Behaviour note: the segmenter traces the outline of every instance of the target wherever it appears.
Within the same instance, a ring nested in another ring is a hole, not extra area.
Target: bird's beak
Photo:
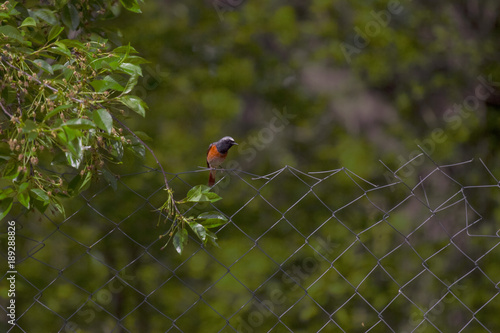
[[[234,142],[233,141],[232,145],[238,145],[238,143]]]

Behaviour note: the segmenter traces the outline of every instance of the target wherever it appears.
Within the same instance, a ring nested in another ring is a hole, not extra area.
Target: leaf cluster
[[[188,226],[203,244],[209,242],[218,247],[216,234],[208,229],[219,227],[228,222],[227,217],[219,212],[215,211],[206,212],[189,216],[180,210],[187,204],[205,204],[213,203],[222,199],[219,195],[211,191],[210,187],[203,185],[197,185],[188,192],[186,198],[178,201],[173,200],[173,191],[168,189],[168,200],[161,206],[159,210],[165,217],[164,223],[171,220],[172,224],[168,231],[159,237],[162,238],[168,236],[168,240],[162,248],[163,250],[172,239],[174,247],[180,255],[188,241]]]
[[[113,185],[117,182],[106,166],[110,163],[122,163],[124,154],[128,150],[142,158],[146,152],[137,134],[126,132],[118,118],[132,111],[144,117],[147,106],[139,97],[130,94],[142,72],[140,65],[146,62],[131,45],[114,47],[104,32],[92,31],[88,28],[92,21],[118,15],[118,3],[111,1],[62,1],[55,2],[52,6],[27,8],[16,1],[7,1],[0,5],[0,113],[0,172],[2,179],[0,193],[0,219],[4,218],[16,200],[27,209],[43,212],[51,205],[64,215],[64,209],[60,199],[74,196],[87,188],[93,178],[102,175]],[[126,9],[139,12],[137,0],[120,1]],[[62,173],[69,173],[71,177],[62,177]]]

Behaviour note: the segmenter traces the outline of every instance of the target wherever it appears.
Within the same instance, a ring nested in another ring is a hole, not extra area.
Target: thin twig
[[[12,119],[13,117],[7,110],[3,104],[1,100],[0,101],[0,105],[4,113],[8,116],[9,116],[9,119]]]

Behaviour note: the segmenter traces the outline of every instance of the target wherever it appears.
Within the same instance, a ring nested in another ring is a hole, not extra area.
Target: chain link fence
[[[500,310],[500,190],[498,178],[480,161],[474,160],[448,165],[438,165],[425,154],[421,154],[399,169],[382,171],[378,179],[367,181],[346,168],[317,172],[303,172],[288,166],[266,176],[259,177],[237,170],[226,170],[215,190],[224,198],[210,207],[197,204],[188,211],[219,210],[228,216],[230,222],[216,230],[220,246],[202,246],[193,234],[181,256],[170,246],[161,252],[165,239],[157,239],[169,226],[158,222],[158,208],[165,199],[160,173],[153,169],[120,175],[115,189],[105,183],[95,184],[77,199],[67,203],[66,219],[52,212],[41,215],[9,216],[16,224],[16,320],[14,325],[8,324],[6,295],[8,287],[7,272],[2,277],[2,327],[9,332],[367,332],[500,332]],[[169,182],[179,200],[193,185],[205,182],[206,170],[169,175]],[[5,227],[2,231],[2,267],[8,272]]]

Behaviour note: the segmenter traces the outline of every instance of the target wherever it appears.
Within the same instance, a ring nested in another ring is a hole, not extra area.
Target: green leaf
[[[201,221],[199,222],[206,228],[213,228],[227,223],[228,221],[227,217],[220,213],[215,211],[211,211],[213,212],[206,212],[201,214],[196,218]]]
[[[34,194],[34,199],[41,201],[43,203],[48,205],[50,203],[50,199],[47,193],[44,191],[40,189],[31,189],[31,191],[30,192]]]
[[[2,189],[0,189],[0,200],[3,200],[10,196],[10,195],[14,193],[12,186],[7,187]]]
[[[145,157],[146,151],[144,146],[133,137],[129,136],[125,137],[127,138],[131,138],[129,139],[133,141],[132,145],[129,145],[128,148],[132,150],[133,153],[138,157],[142,159],[146,158]]]
[[[8,214],[12,207],[13,199],[14,198],[7,198],[0,201],[0,220],[1,220]]]
[[[36,21],[31,17],[27,17],[20,26],[21,27],[32,26],[36,26]]]
[[[133,111],[144,117],[145,117],[145,110],[148,108],[146,104],[143,100],[136,96],[130,95],[126,95],[128,96],[122,96],[117,99]]]
[[[56,25],[58,22],[56,17],[53,12],[47,9],[42,8],[35,11],[34,10],[34,15],[43,20],[51,25]]]
[[[50,41],[54,39],[61,34],[64,29],[64,28],[58,25],[54,25],[51,29],[49,33],[47,41]]]
[[[45,60],[41,59],[37,59],[32,62],[34,63],[39,67],[46,72],[52,74],[53,76],[53,70],[50,64],[48,64]]]
[[[25,41],[23,36],[19,30],[14,27],[9,25],[4,25],[6,26],[0,26],[0,34],[6,35],[6,36],[10,38],[18,41],[22,43],[26,42]]]
[[[22,129],[22,133],[28,133],[34,130],[36,130],[37,126],[31,119],[27,119],[24,123],[24,125]]]
[[[73,178],[68,185],[68,192],[72,195],[76,195],[85,190],[90,186],[90,182],[92,178],[92,174],[91,172],[87,172],[82,176],[80,173]]]
[[[114,50],[113,48],[113,53],[122,54],[138,53],[138,51],[133,47],[129,44],[128,45],[124,45],[117,47]]]
[[[210,192],[211,188],[205,185],[198,185],[193,187],[189,192],[188,190],[187,197],[181,201],[184,202],[212,202],[212,203],[222,199],[220,196],[213,192]]]
[[[60,42],[61,41],[56,41],[58,42],[53,42],[55,43],[53,44],[57,46],[52,48],[53,50],[55,49],[59,51],[60,53],[69,57],[71,56],[71,53],[65,44]]]
[[[90,129],[95,128],[95,123],[88,119],[76,118],[75,118],[69,120],[64,123],[65,126],[76,129]]]
[[[132,89],[136,86],[138,79],[139,76],[136,74],[132,74],[129,80],[126,85],[122,94],[127,94],[132,91]]]
[[[105,180],[110,184],[114,191],[118,190],[117,189],[117,177],[107,169],[103,169],[102,172],[103,175]]]
[[[28,209],[30,208],[30,198],[29,194],[26,190],[28,189],[29,185],[26,181],[25,183],[22,183],[19,187],[17,197],[18,201],[25,207]]]
[[[63,7],[62,12],[61,19],[64,24],[65,25],[71,30],[77,30],[78,27],[80,23],[80,19],[78,11],[73,4],[69,3],[68,2],[67,6]]]
[[[59,40],[58,43],[62,43],[63,44],[67,47],[69,48],[73,47],[74,48],[83,49],[84,47],[84,45],[80,42],[76,40],[68,39],[62,39],[64,40]]]
[[[137,13],[141,13],[141,11],[138,3],[137,0],[120,0],[120,1],[124,7],[125,8],[130,11]]]
[[[103,80],[95,80],[90,83],[93,88],[98,92],[102,92],[111,89],[122,92],[125,88],[120,84],[122,80],[120,79],[116,76],[107,75]]]
[[[206,238],[205,242],[206,244],[207,240],[211,242],[210,243],[217,247],[219,247],[218,243],[217,242],[217,238],[216,234],[208,230],[206,230]]]
[[[147,142],[151,142],[154,140],[144,132],[140,131],[136,131],[133,133],[143,141]]]
[[[188,234],[186,229],[184,228],[180,228],[175,234],[173,238],[173,243],[174,247],[179,254],[182,254],[183,249],[188,239]]]
[[[63,154],[66,158],[67,163],[72,167],[76,169],[78,169],[82,161],[82,156],[79,154],[77,154],[72,151],[67,151]],[[75,150],[75,148],[73,148],[69,150]],[[70,146],[73,147],[73,145]]]
[[[151,62],[141,57],[137,56],[130,56],[127,58],[127,62],[130,63],[138,65],[143,64],[149,63]]]
[[[16,179],[19,175],[20,172],[18,166],[16,162],[10,162],[12,163],[8,163],[4,170],[2,174],[2,180],[12,180]]]
[[[18,193],[17,198],[20,203],[25,207],[28,209],[30,208],[30,198],[29,193],[25,192],[21,192],[23,193]]]
[[[196,235],[198,236],[198,238],[204,242],[206,239],[206,231],[204,227],[200,224],[196,222],[189,222],[188,224]]]
[[[64,218],[65,216],[65,211],[63,205],[57,200],[55,199],[54,198],[52,203],[56,208],[63,216]]]
[[[105,109],[97,109],[99,110],[94,110],[92,115],[94,122],[98,127],[99,128],[105,131],[110,135],[113,127],[113,121],[112,117],[109,112]]]
[[[74,104],[69,104],[65,105],[62,105],[55,108],[51,111],[45,115],[44,120],[44,121],[59,113],[61,111],[70,108],[74,106]]]
[[[127,63],[124,63],[120,64],[118,68],[119,68],[124,72],[130,75],[137,75],[142,76],[142,71],[141,67],[135,64]]]
[[[44,213],[47,208],[48,208],[49,204],[50,203],[39,200],[34,199],[34,197],[33,196],[31,201],[30,199],[30,201],[36,209],[42,213]]]
[[[73,140],[77,137],[81,136],[81,132],[80,131],[76,129],[72,129],[71,127],[66,126],[62,126],[63,131],[65,135],[65,139],[62,141],[65,143],[67,143]]]
[[[29,187],[29,183],[25,182],[26,183],[22,183],[19,187],[19,190],[17,191],[22,192],[27,191],[25,190]]]

